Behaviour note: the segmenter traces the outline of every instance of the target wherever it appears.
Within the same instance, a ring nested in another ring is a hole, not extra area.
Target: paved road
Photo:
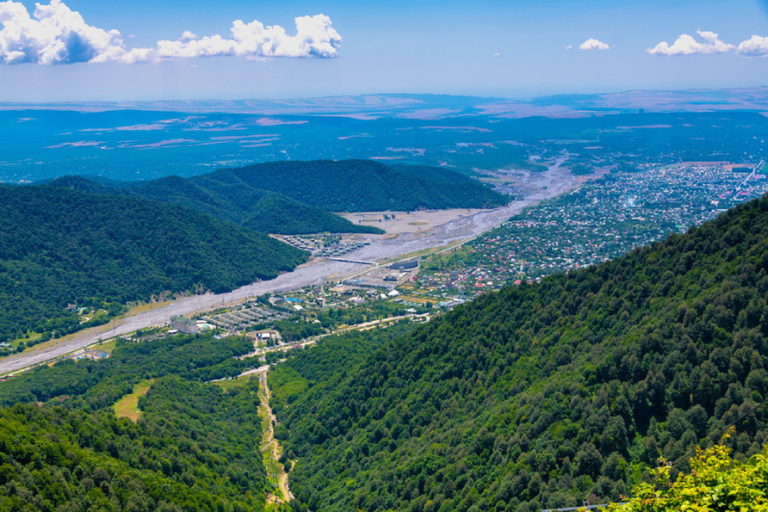
[[[370,267],[368,265],[348,262],[321,260],[303,265],[292,272],[280,275],[274,280],[257,282],[227,293],[215,295],[210,293],[180,299],[164,307],[140,313],[118,321],[115,327],[98,334],[83,333],[52,346],[30,351],[0,359],[0,375],[10,373],[60,357],[99,341],[168,322],[172,315],[185,315],[217,308],[251,297],[267,293],[280,292],[326,283],[330,277],[337,279]],[[531,179],[536,181],[538,192],[525,200],[513,202],[501,208],[483,211],[454,220],[422,232],[400,234],[393,238],[371,236],[371,243],[347,255],[357,261],[375,262],[381,259],[389,259],[430,248],[445,246],[455,242],[472,238],[499,225],[527,207],[555,196],[578,185],[574,177],[560,168],[566,158],[562,157],[546,172],[537,174]]]
[[[105,339],[165,323],[174,315],[185,315],[218,307],[250,297],[272,292],[280,292],[326,282],[326,277],[330,275],[350,273],[365,267],[362,265],[339,262],[318,261],[300,267],[293,272],[280,275],[276,279],[254,283],[227,293],[215,295],[210,293],[180,299],[164,307],[140,313],[127,318],[113,328],[98,334],[84,334],[46,348],[13,355],[0,360],[0,375],[12,372],[57,358],[76,350]]]

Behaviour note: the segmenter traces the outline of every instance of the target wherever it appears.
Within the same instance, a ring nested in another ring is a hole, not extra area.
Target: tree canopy
[[[648,481],[660,455],[674,461],[712,434],[735,422],[736,431],[726,444],[739,462],[763,451],[768,417],[765,407],[745,416],[768,395],[768,304],[768,196],[726,212],[710,223],[632,252],[614,261],[488,294],[402,336],[371,345],[368,354],[353,362],[338,356],[345,348],[331,340],[324,353],[308,351],[271,370],[289,384],[292,379],[306,388],[278,412],[288,450],[300,461],[292,473],[292,489],[302,504],[312,510],[536,510],[616,500],[642,481]],[[676,467],[671,476],[688,469]]]
[[[103,309],[105,319],[121,311],[120,305],[133,301],[145,301],[164,292],[228,291],[256,280],[275,278],[280,271],[289,271],[308,259],[306,253],[263,235],[188,209],[133,197],[109,196],[48,186],[20,187],[0,185],[0,340],[19,338],[29,331],[67,333],[87,326],[74,308],[89,307],[96,311]]]

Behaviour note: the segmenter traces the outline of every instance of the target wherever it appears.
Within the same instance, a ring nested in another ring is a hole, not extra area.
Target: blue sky
[[[39,34],[34,2],[0,2],[0,13],[24,6],[33,21],[0,31],[0,36],[0,80],[0,101],[34,102],[92,100],[215,99],[303,97],[390,92],[463,94],[518,98],[561,93],[609,92],[622,90],[739,87],[768,85],[768,38],[768,7],[768,2],[751,0],[647,1],[590,0],[552,1],[354,1],[272,1],[134,0],[130,2],[63,0],[52,19],[69,10],[79,13],[85,26],[74,41],[63,32]],[[253,32],[236,39],[230,31],[235,20],[283,26],[285,34]],[[293,19],[304,16],[309,26],[298,34]],[[26,31],[39,38],[34,46],[17,32]],[[591,49],[578,49],[592,38]],[[674,44],[683,33],[691,37]],[[751,46],[738,46],[754,37]],[[157,41],[171,41],[161,48]],[[197,57],[207,51],[215,56]]]

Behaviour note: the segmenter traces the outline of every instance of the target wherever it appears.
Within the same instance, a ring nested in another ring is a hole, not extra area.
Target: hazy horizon
[[[657,0],[614,3],[606,0],[551,0],[534,4],[486,0],[467,5],[458,1],[365,3],[342,0],[299,0],[257,5],[243,1],[134,2],[107,6],[93,0],[52,0],[48,3],[0,1],[0,102],[28,102],[288,99],[377,94],[442,94],[519,99],[574,93],[613,93],[634,90],[657,91],[754,87],[768,83],[768,28],[768,3],[755,0],[677,2],[673,5]]]

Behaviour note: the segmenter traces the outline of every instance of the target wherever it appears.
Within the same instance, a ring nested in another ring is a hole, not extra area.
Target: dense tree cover
[[[315,315],[317,319],[323,327],[330,329],[343,325],[355,325],[391,317],[402,316],[408,314],[408,306],[392,301],[383,300],[371,302],[357,306],[344,308],[328,308],[320,310]]]
[[[187,209],[137,198],[100,195],[48,186],[18,187],[0,185],[0,341],[22,337],[27,331],[67,333],[82,329],[81,318],[74,312],[65,310],[68,304],[87,305],[105,303],[118,306],[112,313],[121,311],[119,305],[130,301],[149,300],[151,296],[163,292],[204,291],[224,292],[256,280],[276,277],[280,271],[289,271],[307,259],[305,253],[268,237]]]
[[[292,472],[292,490],[304,507],[314,510],[525,510],[580,505],[587,496],[592,503],[614,500],[651,475],[648,471],[661,455],[675,461],[708,436],[735,422],[737,430],[727,443],[739,461],[762,451],[768,419],[765,406],[737,421],[768,395],[768,196],[729,211],[701,227],[636,250],[614,261],[488,294],[398,338],[385,341],[359,364],[341,357],[345,350],[306,351],[287,361],[283,380],[307,389],[277,409],[288,451],[299,459]]]
[[[478,182],[456,182],[453,171],[447,171],[443,180],[433,179],[440,169],[433,167],[427,177],[420,177],[418,169],[408,173],[371,160],[350,160],[338,161],[322,160],[301,162],[287,161],[257,164],[235,169],[225,169],[206,175],[206,179],[234,185],[247,185],[283,194],[303,203],[329,211],[368,211],[461,208],[476,208],[500,206],[507,203],[509,198],[495,192]]]
[[[390,327],[373,331],[352,331],[327,337],[311,349],[293,352],[293,356],[300,356],[300,373],[295,369],[293,364],[288,365],[282,364],[270,368],[269,380],[272,397],[270,404],[274,412],[282,409],[298,399],[308,386],[315,388],[324,387],[331,389],[346,375],[345,371],[335,372],[337,368],[351,369],[363,363],[371,353],[388,341],[401,337],[413,329],[415,324],[404,321]],[[333,359],[333,363],[329,365],[329,359]]]
[[[133,195],[188,207],[260,232],[284,234],[305,234],[325,232],[344,233],[384,233],[379,228],[353,223],[330,211],[411,210],[421,208],[482,207],[498,206],[507,202],[507,198],[492,191],[473,179],[451,170],[426,166],[408,166],[393,168],[373,161],[347,160],[338,162],[330,161],[282,162],[254,165],[237,169],[227,169],[189,178],[171,176],[145,182],[117,182],[100,179],[96,181],[78,176],[66,176],[50,181],[50,185],[101,194]]]
[[[233,221],[245,227],[261,232],[285,234],[302,234],[326,232],[343,233],[383,233],[380,229],[353,223],[335,214],[303,203],[280,193],[267,191],[259,188],[258,183],[248,183],[240,180],[222,179],[216,173],[186,179],[177,177],[164,178],[129,188],[132,192],[146,197],[177,204],[200,210],[220,218]]]
[[[139,401],[144,414],[135,425],[127,419],[117,419],[110,409],[93,412],[58,406],[16,405],[0,414],[0,509],[8,511],[47,511],[74,512],[96,510],[134,512],[176,512],[263,510],[265,500],[266,477],[258,444],[261,434],[257,410],[259,403],[256,383],[224,393],[218,387],[185,381],[175,377],[166,377],[155,381],[147,394]]]
[[[353,223],[335,214],[302,203],[282,194],[259,189],[243,182],[213,179],[209,174],[192,178],[171,176],[145,182],[129,182],[123,183],[106,181],[100,183],[78,176],[66,176],[50,181],[50,185],[104,194],[132,195],[191,208],[259,232],[283,234],[304,234],[325,232],[344,233],[384,233],[380,229]]]
[[[437,167],[425,165],[405,165],[403,166],[392,166],[395,170],[433,181],[460,184],[475,183],[477,182],[465,174],[442,167]]]
[[[312,337],[324,333],[325,329],[320,325],[316,323],[304,321],[298,318],[295,319],[275,321],[270,324],[279,331],[283,339],[287,341],[297,341]]]
[[[66,396],[81,401],[85,407],[96,409],[112,404],[120,397],[130,392],[138,381],[171,375],[202,382],[236,375],[248,368],[258,367],[261,363],[251,357],[241,361],[232,357],[245,355],[253,350],[253,342],[244,337],[229,337],[216,340],[211,333],[203,335],[178,335],[146,342],[134,343],[120,339],[110,358],[96,361],[86,359],[76,362],[72,360],[63,360],[50,367],[42,366],[0,384],[0,407],[25,402],[43,402]]]
[[[211,335],[176,336],[143,343],[120,342],[109,359],[98,361],[63,361],[51,367],[46,366],[0,383],[0,394],[3,405],[14,404],[0,411],[0,509],[10,511],[47,510],[60,512],[95,510],[152,512],[156,510],[194,512],[247,511],[263,509],[268,485],[259,447],[261,436],[257,379],[224,391],[218,386],[200,383],[252,349],[252,342],[240,337],[217,340]],[[115,417],[112,406],[141,380],[151,380],[151,389],[138,401],[142,414],[136,423]]]

